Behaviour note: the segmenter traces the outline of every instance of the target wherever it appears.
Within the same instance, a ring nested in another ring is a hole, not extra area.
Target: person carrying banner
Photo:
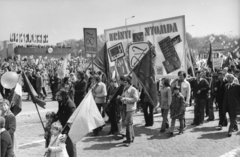
[[[76,107],[73,101],[69,98],[68,93],[68,92],[63,89],[59,90],[56,95],[57,102],[58,100],[59,106],[58,111],[57,111],[55,120],[53,121],[57,121],[59,120],[61,124],[64,128],[62,131],[62,134],[64,134],[64,138],[63,136],[60,140],[65,142],[66,140],[66,148],[69,156],[72,157],[77,157],[76,144],[73,143],[71,139],[67,136],[69,130],[69,126],[67,126],[67,122],[68,120],[76,109]]]

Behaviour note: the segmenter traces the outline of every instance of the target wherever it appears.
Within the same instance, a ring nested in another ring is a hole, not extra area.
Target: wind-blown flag
[[[210,43],[210,47],[209,54],[207,62],[208,67],[212,69],[213,70],[214,70],[213,67],[213,63],[212,54],[212,50],[211,41]]]
[[[46,102],[45,104],[45,102],[38,99],[37,97],[38,95],[32,86],[25,73],[23,71],[22,77],[23,75],[24,84],[26,85],[28,93],[30,94],[31,98],[31,99],[33,102],[33,103],[37,104],[41,107],[45,109]]]
[[[157,87],[155,79],[155,74],[153,60],[155,54],[153,49],[150,49],[143,57],[134,68],[133,71],[136,75],[139,82],[143,88],[145,92],[148,96],[150,100],[151,103],[154,107],[157,106],[158,102],[157,97]]]
[[[96,65],[106,76],[108,81],[109,80],[111,79],[110,67],[109,64],[109,60],[107,50],[107,48],[106,41],[104,45],[101,49],[97,54],[93,61],[94,65]]]
[[[18,83],[17,83],[15,88],[12,91],[9,97],[9,99],[8,99],[11,105],[10,109],[15,116],[21,112],[22,110],[22,86]]]
[[[94,99],[92,93],[91,89],[86,96],[84,98],[78,107],[74,112],[70,118],[69,118],[68,122],[70,125],[70,129],[68,134],[71,139],[73,143],[76,143],[82,139],[86,134],[90,132],[94,129],[99,127],[105,124],[104,120],[101,115],[97,107]]]

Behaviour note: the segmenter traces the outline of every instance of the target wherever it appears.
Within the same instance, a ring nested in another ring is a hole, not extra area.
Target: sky
[[[132,16],[136,17],[127,20],[128,25],[161,19],[177,16],[185,15],[186,31],[190,33],[195,37],[211,34],[225,34],[231,36],[235,36],[240,34],[240,0],[0,0],[0,41],[9,40],[10,38],[10,33],[48,34],[49,43],[54,44],[69,39],[79,39],[83,38],[83,28],[97,28],[98,34],[104,34],[104,29],[117,27],[125,25],[125,19]]]

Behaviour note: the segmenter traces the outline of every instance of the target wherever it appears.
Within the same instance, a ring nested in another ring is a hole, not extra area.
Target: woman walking
[[[172,94],[170,84],[170,79],[164,78],[162,81],[162,85],[163,85],[162,89],[160,91],[161,95],[160,99],[162,100],[160,100],[161,104],[160,102],[161,111],[163,119],[162,124],[160,131],[161,132],[165,132],[166,129],[169,128],[168,118],[166,117],[168,117],[168,113],[170,108],[170,106],[172,99]]]

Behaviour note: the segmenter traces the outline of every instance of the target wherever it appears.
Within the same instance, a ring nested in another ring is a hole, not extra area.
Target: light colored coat
[[[57,136],[52,135],[49,146],[50,149],[51,147],[51,157],[69,157],[67,151],[66,152],[66,147],[65,143],[60,142],[60,140],[59,140],[62,135],[63,134],[60,134]]]
[[[136,106],[137,102],[139,99],[139,94],[137,90],[137,89],[132,86],[130,86],[126,91],[124,88],[124,91],[122,95],[122,96],[127,99],[124,102],[125,105],[126,103],[126,111],[134,111],[136,110]]]
[[[160,92],[161,92],[161,99],[160,97],[161,101],[160,106],[162,109],[169,109],[171,104],[172,99],[172,95],[171,88],[169,87],[165,87],[167,88],[162,88]]]
[[[105,103],[106,101],[107,91],[106,86],[103,82],[99,82],[99,83],[94,86],[96,87],[94,87],[92,92],[95,93],[95,102],[101,104]]]

